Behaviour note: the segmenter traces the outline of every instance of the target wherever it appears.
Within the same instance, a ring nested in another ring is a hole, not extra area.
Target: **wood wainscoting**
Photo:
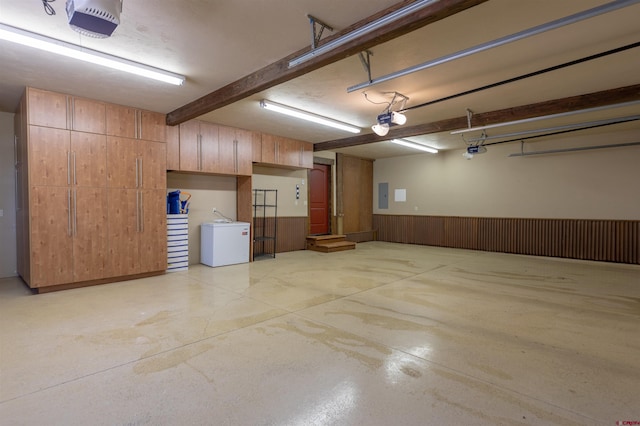
[[[306,246],[306,239],[308,232],[308,217],[277,217],[276,238],[276,248],[275,253],[289,252],[290,251],[305,250]],[[267,230],[273,229],[273,217],[265,217],[265,225]],[[254,235],[261,235],[261,229],[254,229]],[[266,251],[271,251],[271,246]],[[255,226],[261,226],[260,223]]]
[[[377,240],[382,241],[426,245],[509,253],[635,264],[640,264],[640,221],[619,220],[554,219],[502,218],[427,216],[394,215],[373,215],[373,227],[377,232]]]

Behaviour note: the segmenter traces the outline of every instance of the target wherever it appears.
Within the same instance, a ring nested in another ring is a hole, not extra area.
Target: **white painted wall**
[[[491,217],[550,218],[640,220],[640,146],[525,157],[508,158],[507,155],[521,150],[519,142],[488,147],[488,152],[467,161],[461,156],[463,149],[432,155],[428,154],[382,159],[374,161],[374,214],[470,216]],[[630,130],[586,138],[574,136],[529,144],[525,150],[542,150],[591,145],[640,141],[640,130]],[[389,182],[389,209],[378,209],[378,185],[382,182]],[[407,202],[394,202],[394,189],[406,189]]]
[[[2,215],[0,215],[0,278],[13,276],[17,275],[16,244],[15,187],[14,146],[14,114],[4,112],[0,112],[0,210],[2,210]]]
[[[252,189],[277,189],[277,217],[306,217],[308,214],[308,193],[307,170],[291,170],[275,168],[254,166],[252,180]],[[296,185],[299,185],[299,199],[296,199]],[[267,215],[271,215],[272,211],[268,210]]]
[[[237,201],[236,177],[198,175],[192,174],[167,173],[167,192],[173,191],[177,189],[191,193],[189,216],[189,265],[200,263],[200,227],[201,223],[211,222],[220,218],[212,213],[214,207],[223,214],[233,220],[237,219],[236,199]]]

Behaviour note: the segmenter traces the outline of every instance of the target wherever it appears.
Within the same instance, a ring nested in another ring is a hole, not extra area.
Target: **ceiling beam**
[[[513,121],[546,115],[568,112],[583,109],[616,104],[640,99],[640,84],[552,100],[482,113],[473,113],[472,124],[476,127]],[[385,141],[396,138],[403,138],[463,129],[468,127],[467,115],[413,126],[399,126],[391,128],[388,134],[382,137],[372,133],[341,139],[323,142],[314,144],[314,151],[325,151]]]
[[[318,55],[305,63],[289,68],[289,61],[310,51],[308,47],[292,54],[183,106],[167,114],[165,122],[169,125],[176,125],[223,107],[280,84],[325,66],[416,30],[429,24],[435,22],[482,3],[489,0],[439,0],[439,1],[396,21],[390,23],[357,38],[322,55]],[[351,32],[413,2],[405,0],[366,18],[319,42],[317,47]]]

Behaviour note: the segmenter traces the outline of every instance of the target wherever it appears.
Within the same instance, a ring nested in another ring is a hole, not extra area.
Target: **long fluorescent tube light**
[[[430,5],[437,2],[437,0],[418,0],[405,7],[388,14],[377,20],[371,22],[343,36],[326,43],[298,57],[293,59],[289,63],[289,68],[294,67],[310,60],[314,57],[325,53],[379,28],[409,15]]]
[[[392,143],[415,149],[420,150],[434,154],[438,154],[438,150],[434,148],[414,142],[406,140],[400,139],[395,139],[391,140]]]
[[[68,57],[95,64],[141,76],[175,85],[182,85],[185,80],[184,76],[110,55],[44,36],[0,23],[0,40],[4,40]]]
[[[535,117],[507,122],[488,125],[452,131],[450,134],[460,134],[506,126],[526,123],[549,119],[558,118],[577,114],[594,112],[608,109],[631,106],[640,103],[640,101],[629,101],[629,102],[607,105],[596,107],[548,115]]]
[[[353,133],[360,133],[361,129],[355,126],[336,120],[298,109],[266,100],[260,100],[260,106],[265,109],[316,123]]]

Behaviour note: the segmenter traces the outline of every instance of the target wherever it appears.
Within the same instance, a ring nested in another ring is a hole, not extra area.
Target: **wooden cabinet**
[[[106,127],[106,108],[105,103],[97,101],[38,89],[28,88],[27,93],[28,123],[34,125],[86,132],[104,134]]]
[[[196,120],[192,120],[187,122],[180,124],[180,171],[187,171],[209,173],[219,173],[219,129],[217,125]]]
[[[106,177],[106,139],[104,135],[66,130],[56,128],[28,125],[29,186],[28,190],[31,249],[29,255],[31,260],[29,278],[31,287],[49,286],[102,278],[106,268]],[[25,225],[21,224],[22,232]]]
[[[223,126],[219,126],[219,173],[247,176],[252,175],[252,156],[253,132],[241,129]]]
[[[166,145],[166,170],[180,170],[180,126],[166,126],[166,134],[167,138]]]
[[[28,88],[16,114],[17,224],[19,260],[18,271],[30,287],[40,289],[55,286],[81,285],[99,280],[141,273],[165,271],[166,267],[166,143],[153,140],[165,138],[164,115],[105,104],[101,102]],[[106,107],[112,112],[110,130],[129,134],[133,137],[107,136]]]
[[[125,106],[110,104],[106,104],[106,134],[112,136],[127,137],[125,138],[148,140],[159,142],[166,142],[166,127],[164,114],[141,110]]]
[[[261,163],[298,168],[313,168],[313,145],[309,143],[273,135],[266,134],[262,134],[261,145]]]
[[[166,269],[166,144],[157,142],[110,136],[107,140],[108,164],[107,182],[109,187],[108,202],[110,213],[108,217],[110,270],[113,276],[130,275]]]

